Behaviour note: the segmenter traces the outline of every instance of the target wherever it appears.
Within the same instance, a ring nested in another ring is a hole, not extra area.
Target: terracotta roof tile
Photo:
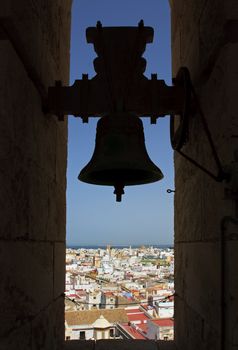
[[[154,319],[150,321],[157,325],[161,327],[173,327],[174,323],[173,319],[169,318],[162,318],[158,319]]]
[[[65,312],[65,319],[68,325],[69,326],[76,325],[91,324],[95,322],[101,315],[103,315],[105,319],[109,321],[110,323],[119,322],[128,322],[128,318],[126,313],[124,309],[98,309],[96,310],[71,311]]]
[[[150,318],[143,313],[135,313],[133,314],[127,314],[128,317],[131,322],[147,322],[149,319]]]
[[[131,335],[133,339],[146,339],[146,337],[144,336],[138,331],[133,327],[128,325],[121,325],[121,326],[124,330]]]

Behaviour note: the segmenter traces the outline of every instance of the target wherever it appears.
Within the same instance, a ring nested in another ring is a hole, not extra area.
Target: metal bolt
[[[169,189],[168,188],[166,192],[169,193],[175,193],[175,190]]]

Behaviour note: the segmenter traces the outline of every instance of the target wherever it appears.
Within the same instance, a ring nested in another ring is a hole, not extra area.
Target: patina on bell
[[[129,113],[116,113],[103,117],[98,121],[97,128],[95,148],[93,155],[90,161],[80,172],[78,179],[87,183],[99,185],[114,186],[117,201],[121,201],[121,197],[124,192],[124,186],[138,185],[150,183],[163,179],[163,175],[161,171],[150,159],[146,150],[144,136],[142,121],[136,116]]]

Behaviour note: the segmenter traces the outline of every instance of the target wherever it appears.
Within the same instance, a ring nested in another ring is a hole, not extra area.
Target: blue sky
[[[125,195],[120,203],[116,202],[112,187],[91,185],[80,182],[77,178],[80,171],[90,160],[94,149],[97,118],[91,118],[88,124],[83,124],[80,118],[69,117],[67,185],[67,245],[106,244],[116,245],[143,244],[171,244],[173,240],[173,194],[168,194],[165,189],[174,188],[173,153],[170,145],[169,132],[169,117],[160,118],[155,126],[150,124],[149,118],[143,118],[146,146],[150,159],[163,171],[164,179],[153,184],[125,187]],[[87,27],[96,25],[97,20],[101,21],[103,26],[136,26],[142,18],[146,26],[154,27],[154,40],[152,44],[148,44],[144,56],[147,61],[146,74],[149,78],[151,73],[157,73],[159,79],[165,80],[167,84],[171,85],[170,18],[170,12],[168,0],[123,0],[119,1],[105,0],[74,0],[72,10],[71,62],[70,77],[70,85],[77,79],[81,79],[82,73],[89,73],[89,78],[94,77],[93,60],[96,56],[92,45],[86,43],[85,31]]]

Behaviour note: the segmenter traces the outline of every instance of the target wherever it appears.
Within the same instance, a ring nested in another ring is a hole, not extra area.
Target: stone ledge
[[[158,350],[175,350],[177,349],[174,341],[159,341],[157,342],[158,346]]]
[[[175,343],[172,341],[160,341],[156,342],[151,340],[101,340],[95,341],[89,340],[83,341],[85,340],[70,340],[65,342],[64,350],[105,350],[109,349],[118,350],[176,350]]]
[[[95,341],[91,340],[85,340],[87,341],[81,340],[66,340],[65,343],[64,350],[94,350],[95,348]]]
[[[95,345],[95,349],[98,350],[105,350],[109,349],[118,350],[145,350],[143,349],[150,350],[158,350],[158,347],[156,342],[155,341],[145,340],[98,340]]]

